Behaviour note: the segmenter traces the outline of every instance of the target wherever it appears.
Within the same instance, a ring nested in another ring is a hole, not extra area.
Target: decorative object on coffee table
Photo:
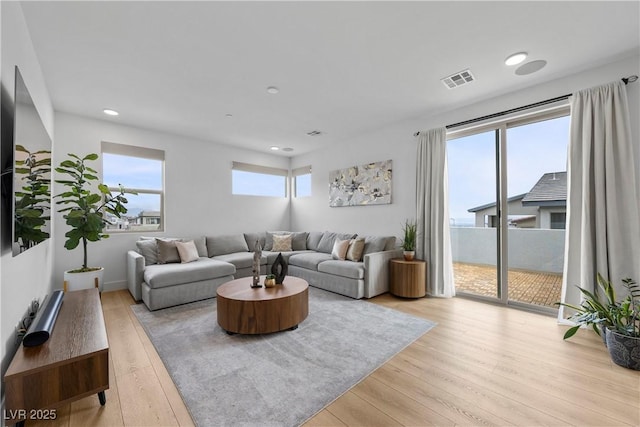
[[[288,267],[287,263],[281,253],[279,253],[274,262],[271,269],[272,274],[275,276],[275,283],[281,285],[286,277],[288,271]]]
[[[275,286],[276,285],[276,281],[275,276],[276,275],[270,274],[265,277],[264,284],[265,288],[270,288]]]
[[[260,283],[260,262],[262,253],[262,249],[258,239],[257,239],[254,247],[253,264],[252,274],[253,272],[253,278],[251,286],[253,288],[258,288],[263,286]]]

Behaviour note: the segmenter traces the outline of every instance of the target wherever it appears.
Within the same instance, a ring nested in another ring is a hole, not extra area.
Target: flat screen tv
[[[12,250],[13,256],[19,255],[49,238],[51,230],[50,221],[52,184],[51,179],[51,158],[52,142],[17,66],[15,66],[15,87],[13,133],[13,183],[12,212],[13,216],[12,239]]]

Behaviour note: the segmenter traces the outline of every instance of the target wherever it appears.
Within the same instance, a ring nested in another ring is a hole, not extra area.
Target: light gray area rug
[[[328,405],[377,368],[433,327],[435,323],[361,300],[355,300],[311,287],[309,291],[309,315],[296,330],[256,336],[228,335],[217,325],[216,300],[212,299],[151,312],[142,304],[131,307],[147,332],[180,392],[196,424],[202,426],[298,426]]]

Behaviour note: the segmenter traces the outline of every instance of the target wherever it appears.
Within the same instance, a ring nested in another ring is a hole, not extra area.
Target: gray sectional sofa
[[[276,231],[272,232],[250,233],[181,239],[185,241],[193,239],[198,252],[198,260],[187,263],[169,263],[159,264],[155,238],[142,237],[136,243],[137,249],[127,252],[127,277],[129,290],[136,301],[142,300],[150,310],[154,310],[208,298],[215,297],[217,288],[222,284],[236,278],[252,276],[253,251],[257,240],[263,249],[260,270],[265,275],[271,268],[279,252],[288,261],[288,275],[304,278],[310,285],[354,298],[370,298],[388,291],[388,260],[401,256],[402,251],[396,247],[394,236],[364,236],[364,248],[361,261],[336,259],[332,258],[332,250],[337,239],[342,240],[353,239],[356,235],[327,232],[297,232]],[[291,234],[291,251],[273,251],[273,235],[282,235]]]

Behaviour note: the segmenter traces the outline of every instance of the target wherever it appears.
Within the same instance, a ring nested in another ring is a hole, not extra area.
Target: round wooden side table
[[[392,259],[390,262],[390,293],[397,296],[408,298],[418,298],[426,296],[426,273],[427,271],[426,262],[422,260],[415,260],[407,261],[403,259]]]

